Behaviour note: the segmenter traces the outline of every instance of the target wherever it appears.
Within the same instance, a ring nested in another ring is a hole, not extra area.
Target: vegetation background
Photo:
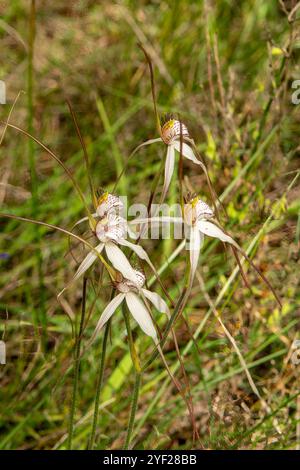
[[[188,126],[201,154],[205,157],[213,184],[227,211],[228,219],[222,214],[222,224],[254,258],[283,301],[283,310],[279,311],[272,296],[249,267],[244,265],[252,285],[252,294],[243,284],[230,251],[211,239],[206,241],[200,261],[206,290],[214,302],[219,296],[218,311],[241,351],[256,384],[271,410],[268,414],[252,391],[238,358],[208,306],[200,286],[196,283],[184,314],[196,339],[199,350],[191,343],[185,324],[179,319],[175,328],[189,378],[203,447],[207,449],[292,449],[300,446],[299,367],[291,362],[292,345],[298,334],[300,293],[299,285],[300,189],[296,178],[299,170],[299,105],[292,104],[293,81],[300,78],[299,8],[290,16],[297,1],[224,0],[80,1],[37,0],[35,20],[30,14],[31,2],[24,0],[0,1],[0,77],[7,86],[7,104],[0,106],[1,121],[5,121],[17,93],[23,89],[9,121],[30,131],[61,157],[88,196],[88,185],[83,156],[66,101],[72,101],[90,156],[95,186],[111,190],[127,156],[135,146],[157,135],[152,105],[149,72],[138,42],[147,50],[153,61],[160,114],[178,114]],[[74,343],[70,323],[56,296],[73,275],[77,264],[68,253],[68,239],[60,233],[26,223],[1,218],[0,275],[1,334],[7,345],[7,363],[0,368],[0,449],[65,449],[71,396]],[[39,219],[69,229],[83,214],[83,208],[66,176],[44,150],[10,127],[1,145],[0,199],[2,212]],[[185,405],[170,381],[159,358],[143,376],[132,446],[137,449],[193,449],[191,426]],[[133,373],[123,318],[119,312],[113,319],[110,343],[108,347],[96,448],[116,449],[123,445],[133,384]],[[82,358],[73,448],[84,449],[90,433],[101,340]],[[152,180],[165,154],[164,147],[149,146],[134,156],[119,188],[134,202],[148,202]],[[179,241],[147,241],[142,245],[147,248],[156,267],[163,267],[162,279],[171,296],[176,300],[184,282],[185,256],[179,255],[169,266],[168,261]],[[209,197],[204,175],[185,161],[186,184],[204,198]],[[89,321],[84,341],[88,340],[110,293],[104,284]],[[66,293],[64,307],[72,315],[80,311],[82,288],[80,282]],[[153,346],[136,327],[141,358],[147,358]],[[165,347],[167,361],[176,367],[177,359],[171,337]],[[178,201],[178,186],[174,177],[169,201]],[[96,293],[89,288],[88,303],[92,305]],[[75,251],[78,259],[84,254],[78,246]],[[274,415],[282,434],[275,430]]]

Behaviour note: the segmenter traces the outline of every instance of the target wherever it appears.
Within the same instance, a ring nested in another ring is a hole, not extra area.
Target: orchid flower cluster
[[[94,234],[100,243],[96,245],[95,249],[89,252],[79,266],[71,282],[71,284],[84,275],[97,259],[97,255],[105,251],[107,257],[115,271],[115,275],[111,274],[114,286],[119,293],[108,305],[103,312],[97,325],[93,337],[94,338],[116,310],[123,300],[125,299],[129,310],[143,331],[154,340],[157,345],[158,339],[155,327],[149,312],[149,307],[145,299],[149,300],[153,304],[157,310],[170,316],[169,309],[166,303],[158,294],[143,288],[145,281],[145,277],[143,273],[133,268],[128,259],[118,245],[130,248],[139,258],[147,262],[156,275],[156,271],[145,250],[139,245],[129,242],[126,238],[128,231],[134,236],[125,219],[119,213],[123,206],[121,199],[117,196],[105,192],[98,200],[98,205],[96,211],[93,215],[95,221]],[[87,216],[79,221],[79,223],[88,220]],[[66,288],[58,294],[60,297]]]
[[[201,168],[206,178],[213,204],[213,209],[197,195],[187,198],[183,204],[183,195],[181,190],[181,213],[179,217],[163,216],[157,218],[157,212],[148,212],[146,218],[139,218],[129,221],[121,215],[124,208],[122,200],[118,195],[105,192],[96,196],[90,174],[88,157],[82,142],[95,212],[90,212],[85,197],[73,176],[61,160],[41,143],[40,144],[63,168],[71,180],[87,211],[88,216],[75,223],[74,227],[87,221],[93,234],[95,244],[90,243],[70,231],[42,222],[16,216],[5,215],[18,220],[24,220],[57,229],[85,243],[90,250],[79,265],[70,283],[58,295],[59,299],[67,288],[86,274],[98,260],[104,265],[111,279],[113,289],[112,298],[101,314],[89,343],[93,343],[102,329],[121,305],[126,307],[143,332],[155,342],[156,351],[160,354],[168,373],[187,404],[193,425],[193,431],[198,434],[195,426],[192,399],[189,393],[185,393],[172,374],[162,352],[163,341],[160,340],[151,307],[165,315],[169,321],[164,338],[172,331],[177,356],[185,374],[174,330],[172,325],[185,306],[191,291],[198,266],[201,249],[205,236],[215,238],[231,246],[244,278],[237,252],[241,254],[259,274],[271,290],[280,306],[280,300],[270,284],[235,240],[219,225],[215,201],[215,196],[206,167],[197,153],[196,147],[185,124],[177,119],[170,119],[161,127],[156,107],[154,87],[152,83],[153,104],[158,124],[159,137],[147,141],[141,144],[132,152],[131,157],[142,147],[162,142],[167,148],[164,164],[164,181],[160,198],[160,206],[165,201],[175,169],[176,157],[184,158]],[[136,269],[124,252],[122,248],[130,249],[142,262],[146,262],[163,288],[169,300],[171,300],[162,284],[158,273],[145,249],[139,244],[147,222],[151,224],[181,224],[184,228],[184,242],[189,251],[189,263],[187,271],[187,283],[176,305],[172,317],[168,304],[159,294],[148,289],[146,277],[142,269]],[[82,319],[76,341],[73,398],[70,418],[69,449],[71,447],[80,355],[80,342],[84,325],[85,295],[82,304]],[[99,397],[103,375],[107,333],[103,340],[103,345],[95,405],[92,435],[89,445],[93,449],[99,406]],[[129,445],[138,395],[141,370],[138,360],[135,364],[136,378],[127,437]],[[133,337],[129,338],[132,361],[135,362]],[[125,307],[124,314],[129,337],[131,332]],[[19,128],[12,126],[38,143],[37,139]],[[144,51],[150,67],[152,81],[153,74],[150,60]],[[76,119],[72,112],[80,139],[82,141]],[[128,234],[135,242],[127,240]],[[86,283],[82,286],[85,293]]]
[[[128,247],[141,259],[147,262],[156,275],[157,273],[147,253],[140,245],[129,242],[126,238],[128,233],[133,237],[135,236],[130,227],[141,223],[139,218],[129,223],[120,215],[123,205],[121,198],[105,191],[97,200],[96,211],[93,215],[94,223],[92,228],[98,242],[94,250],[89,252],[79,266],[71,282],[73,283],[86,273],[95,262],[98,256],[104,251],[114,270],[122,276],[121,282],[114,281],[115,288],[119,293],[104,310],[96,327],[93,337],[94,338],[122,302],[125,299],[129,310],[144,332],[151,337],[157,343],[158,341],[156,331],[148,308],[143,301],[146,297],[159,311],[165,313],[169,316],[169,309],[164,300],[157,294],[142,288],[145,281],[144,275],[132,267],[128,259],[119,246]],[[151,140],[144,144],[162,141],[167,145],[167,153],[165,165],[165,177],[161,201],[162,203],[166,196],[174,170],[175,160],[175,150],[182,153],[186,158],[199,165],[203,165],[196,157],[192,149],[187,143],[180,141],[180,137],[189,138],[187,127],[179,121],[172,119],[165,123],[161,132],[161,138]],[[75,225],[87,221],[88,216],[78,221]],[[62,295],[66,288],[58,296]]]
[[[158,344],[158,338],[146,299],[150,301],[157,310],[170,316],[169,309],[166,303],[158,294],[143,288],[146,279],[144,274],[134,268],[119,246],[130,248],[141,260],[146,261],[158,278],[158,275],[146,251],[137,243],[133,243],[127,240],[127,235],[136,239],[137,235],[132,227],[148,222],[155,224],[173,223],[185,225],[186,245],[190,251],[189,288],[192,287],[199,259],[201,247],[205,236],[210,236],[230,245],[245,256],[243,251],[233,238],[220,228],[214,218],[214,210],[197,195],[186,201],[181,217],[156,217],[156,214],[145,219],[139,217],[129,222],[120,215],[123,208],[123,202],[117,195],[104,192],[97,200],[96,211],[93,215],[93,223],[91,227],[98,243],[93,250],[89,252],[79,266],[71,282],[73,283],[86,273],[89,268],[93,265],[104,250],[108,260],[111,264],[113,269],[109,271],[115,289],[118,293],[107,306],[100,317],[93,335],[93,340],[121,303],[125,300],[129,310],[143,331]],[[205,166],[196,156],[193,150],[193,142],[190,138],[187,127],[180,121],[172,119],[165,123],[161,130],[161,137],[147,141],[143,145],[147,145],[156,142],[164,142],[167,146],[167,153],[165,162],[164,181],[161,198],[161,203],[165,200],[174,170],[175,162],[175,151],[202,168],[207,176],[208,174]],[[87,221],[88,216],[78,221],[75,225]],[[66,288],[59,294],[59,296],[64,292]]]

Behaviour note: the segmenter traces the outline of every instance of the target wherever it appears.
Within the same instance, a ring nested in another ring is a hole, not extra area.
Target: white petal
[[[95,251],[91,251],[85,258],[80,265],[77,270],[72,280],[72,282],[73,282],[83,275],[92,265],[96,259],[97,257],[97,253],[96,255]],[[103,243],[100,243],[99,245],[95,247],[95,249],[99,254],[102,252],[103,248]]]
[[[165,301],[156,293],[143,288],[142,291],[144,295],[155,307],[158,311],[166,314],[169,319],[170,317],[170,312],[168,307]]]
[[[182,155],[186,158],[192,161],[196,164],[200,165],[201,163],[196,157],[191,147],[185,143],[183,141],[182,144]],[[180,154],[180,141],[176,140],[173,145]]]
[[[141,225],[141,227],[139,231],[139,235],[142,239],[144,233],[144,229],[143,226],[145,227],[149,227],[151,230],[156,228],[160,226],[160,224],[168,224],[172,223],[176,224],[182,224],[183,222],[182,218],[180,217],[175,217],[163,216],[159,217],[151,216],[153,217],[144,218],[140,218],[134,219],[127,224],[136,225]],[[159,205],[156,211],[156,212],[156,214],[159,210]],[[139,238],[135,235],[135,239]],[[129,237],[133,238],[131,235]],[[129,234],[129,229],[128,232]]]
[[[161,199],[161,203],[164,201],[169,187],[174,170],[175,158],[175,152],[173,144],[169,144],[167,148],[167,153],[165,165],[165,176],[163,189]]]
[[[94,331],[94,335],[98,333],[100,330],[110,318],[116,310],[123,300],[125,296],[125,294],[120,293],[111,300],[111,301],[106,307],[102,313]]]
[[[90,346],[95,339],[96,336],[105,324],[111,317],[121,303],[125,297],[125,294],[124,294],[119,293],[116,297],[114,297],[111,301],[106,307],[102,313],[98,322],[91,338],[88,344],[88,348]]]
[[[202,220],[197,223],[197,226],[202,233],[209,236],[216,238],[224,242],[229,243],[236,247],[238,249],[240,248],[239,247],[237,243],[228,235],[224,233],[221,229],[212,223],[204,220]]]
[[[137,255],[140,259],[145,260],[154,271],[156,271],[147,253],[146,252],[140,245],[134,244],[124,239],[120,240],[119,239],[119,244],[131,248]]]
[[[129,225],[130,221],[127,225],[127,232],[129,237],[135,240],[139,239],[138,238],[138,234],[132,230],[131,229]]]
[[[150,315],[145,305],[139,297],[133,292],[128,292],[125,296],[129,311],[133,316],[136,321],[144,332],[145,333],[154,339],[155,342],[157,342],[157,334]]]
[[[136,284],[137,284],[137,278],[134,270],[130,264],[128,260],[124,254],[118,246],[112,242],[105,243],[105,248],[107,256],[110,261],[115,269],[121,272],[124,277],[129,280]]]
[[[60,297],[70,285],[82,276],[92,265],[96,259],[97,255],[94,250],[93,250],[88,253],[88,254],[84,259],[78,268],[73,278],[72,279],[64,289],[58,294],[57,298],[59,299]],[[100,254],[102,251],[104,246],[102,242],[99,245],[95,247],[95,250]]]
[[[153,143],[160,142],[162,142],[162,140],[159,136],[159,138],[150,139],[139,145],[139,148],[143,146],[149,145]]]
[[[138,152],[138,150],[145,146],[151,145],[153,143],[159,142],[163,142],[162,138],[159,137],[159,138],[150,139],[144,142],[136,147],[131,154],[131,157]]]
[[[192,226],[190,232],[190,242],[189,240],[190,246],[189,245],[190,253],[190,263],[191,267],[190,280],[190,287],[194,278],[198,263],[199,259],[201,244],[202,240],[201,239],[201,235],[199,230],[197,226]]]

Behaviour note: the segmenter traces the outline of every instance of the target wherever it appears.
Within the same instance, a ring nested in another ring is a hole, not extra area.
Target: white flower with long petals
[[[107,198],[98,205],[97,212],[99,218],[101,213],[101,219],[96,223],[95,230],[95,234],[100,242],[93,251],[89,252],[78,268],[71,282],[72,283],[81,277],[93,264],[97,258],[97,253],[101,254],[104,248],[109,260],[114,268],[121,273],[124,277],[132,282],[137,283],[135,271],[122,251],[117,245],[121,245],[129,248],[141,259],[147,262],[155,274],[157,274],[154,266],[145,250],[140,246],[130,242],[126,238],[128,230],[128,225],[125,219],[113,213],[115,208],[119,203],[118,198],[114,196],[115,200]],[[60,297],[66,288],[59,294]],[[105,203],[105,207],[101,206]]]
[[[189,245],[190,255],[191,273],[190,275],[192,283],[199,260],[201,246],[203,245],[204,235],[206,235],[217,238],[223,242],[231,244],[240,251],[239,245],[235,242],[233,238],[228,235],[216,225],[208,220],[214,217],[214,211],[203,201],[198,198],[200,197],[194,197],[184,208],[184,221],[189,228],[189,238],[190,236]]]
[[[180,153],[181,150],[183,157],[202,167],[202,168],[207,176],[207,171],[204,164],[195,156],[194,152],[189,144],[187,144],[193,141],[189,138],[189,133],[187,127],[181,122],[179,120],[171,119],[165,123],[161,129],[161,137],[156,139],[152,139],[141,145],[146,145],[158,142],[164,142],[167,146],[167,150],[164,177],[164,182],[161,199],[162,204],[164,201],[173,175],[175,163],[175,150]],[[180,137],[182,134],[182,142],[180,142]]]
[[[136,270],[135,273],[137,279],[137,283],[133,283],[128,279],[124,279],[120,282],[116,282],[115,286],[119,293],[112,300],[105,308],[97,324],[89,345],[93,342],[96,336],[102,328],[111,317],[123,301],[125,300],[128,308],[130,312],[143,331],[154,340],[157,345],[158,341],[157,333],[150,314],[146,304],[145,299],[149,300],[158,311],[166,314],[170,318],[169,308],[165,302],[159,295],[144,288],[145,276],[140,272]]]
[[[121,217],[109,214],[107,216],[99,221],[96,226],[96,235],[100,242],[96,247],[96,249],[100,254],[104,248],[108,258],[116,270],[121,272],[122,275],[133,282],[137,282],[136,275],[134,270],[126,257],[117,244],[129,247],[142,259],[146,260],[151,265],[152,265],[147,254],[143,248],[127,241],[125,238],[126,234],[126,225]],[[84,274],[85,271],[91,267],[97,257],[96,252],[90,252],[82,262],[77,271],[73,279],[74,281]]]
[[[142,219],[136,219],[130,223],[135,224],[148,222],[152,224],[163,223],[184,223],[189,234],[189,245],[191,269],[190,284],[193,280],[199,259],[200,251],[204,239],[204,235],[210,236],[232,245],[240,251],[243,251],[233,239],[217,226],[208,220],[214,218],[214,211],[203,201],[199,197],[195,197],[184,206],[184,217],[171,217],[167,216]]]
[[[161,199],[163,203],[164,202],[171,181],[174,170],[175,162],[175,150],[180,153],[182,150],[182,155],[189,160],[198,165],[201,165],[201,162],[196,157],[192,149],[184,140],[189,137],[188,129],[184,124],[177,120],[172,119],[166,122],[162,128],[161,133],[161,137],[163,141],[167,146],[167,153],[166,157],[165,168],[164,182]],[[180,142],[180,138],[181,134],[184,141]]]

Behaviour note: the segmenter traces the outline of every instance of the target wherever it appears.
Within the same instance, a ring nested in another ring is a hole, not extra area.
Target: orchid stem
[[[103,382],[104,370],[105,360],[106,354],[107,342],[109,334],[110,324],[110,319],[106,325],[103,339],[101,355],[98,376],[97,380],[96,391],[94,411],[93,421],[91,435],[88,444],[88,450],[93,450],[94,445],[95,441],[96,430],[98,421],[99,412],[100,396]]]
[[[139,392],[140,389],[141,373],[136,370],[135,373],[135,381],[132,398],[131,404],[131,408],[126,438],[124,446],[124,450],[128,450],[130,445],[131,437],[134,425],[136,412],[137,408]]]
[[[74,362],[75,360],[74,369],[74,376],[72,396],[69,425],[69,431],[67,447],[70,451],[72,447],[72,442],[74,430],[74,419],[76,403],[80,366],[80,356],[81,342],[84,323],[86,308],[86,292],[87,280],[85,277],[83,280],[82,301],[82,305],[80,323],[79,330],[78,334],[76,338],[75,349],[75,354]]]
[[[130,320],[126,306],[123,304],[122,310],[126,325],[129,343],[130,351],[131,356],[135,371],[135,382],[133,392],[132,394],[131,407],[128,425],[127,428],[126,439],[124,445],[124,450],[128,450],[130,445],[131,437],[134,425],[139,393],[141,376],[141,367],[138,355],[135,346],[130,325]]]

